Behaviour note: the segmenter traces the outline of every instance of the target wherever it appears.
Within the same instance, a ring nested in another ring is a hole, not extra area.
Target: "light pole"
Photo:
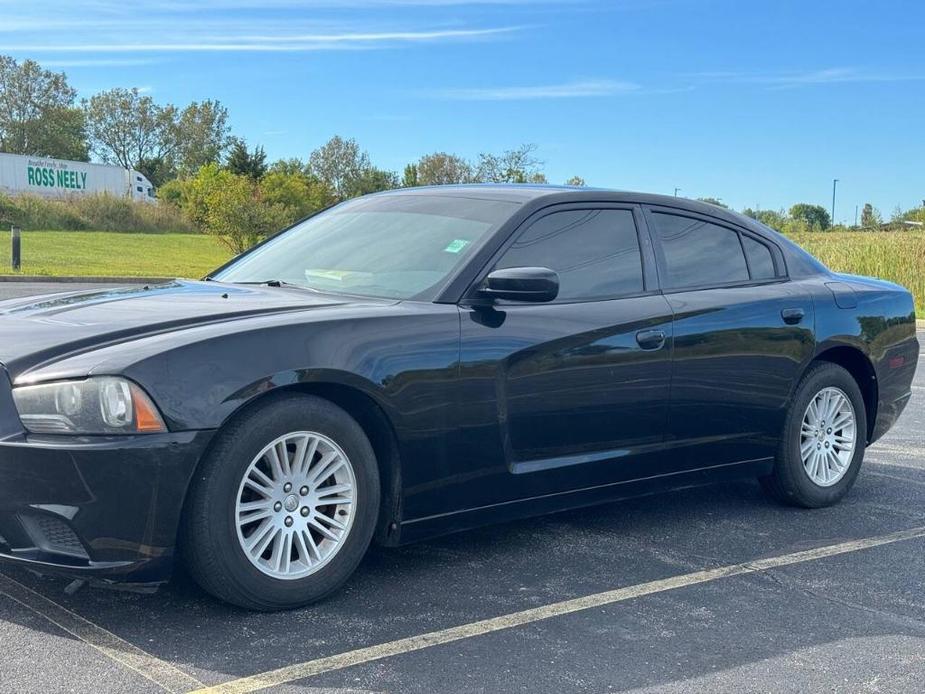
[[[835,214],[836,192],[836,187],[839,179],[835,178],[837,179],[833,179],[832,200],[832,206],[831,223],[834,227],[835,223]]]
[[[681,191],[681,188],[677,187],[675,187],[674,192],[674,196],[677,197],[679,192]]]

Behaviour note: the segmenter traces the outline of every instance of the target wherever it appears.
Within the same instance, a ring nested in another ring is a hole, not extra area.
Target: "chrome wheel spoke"
[[[321,517],[316,516],[309,519],[308,523],[310,527],[316,531],[326,539],[335,541],[339,538],[330,529],[320,522]]]
[[[836,484],[847,472],[853,458],[856,436],[856,419],[853,405],[845,393],[836,387],[828,387],[821,390],[808,404],[801,422],[799,448],[804,469],[811,481],[820,486],[830,486]]]
[[[327,516],[322,514],[322,515],[317,516],[317,519],[322,521],[331,527],[341,531],[346,530],[346,525],[342,523],[334,517]]]
[[[356,479],[352,465],[343,450],[332,440],[321,434],[310,432],[294,432],[269,443],[254,459],[245,473],[239,487],[235,510],[238,539],[242,549],[252,564],[265,574],[279,579],[295,579],[307,576],[321,568],[339,551],[352,527]]]

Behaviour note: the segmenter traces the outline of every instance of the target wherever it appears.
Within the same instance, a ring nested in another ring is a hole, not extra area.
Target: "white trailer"
[[[116,166],[21,155],[0,153],[0,191],[9,194],[34,194],[46,197],[57,197],[80,196],[105,193],[117,196],[127,196],[137,201],[156,202],[154,187],[144,175],[136,171]]]

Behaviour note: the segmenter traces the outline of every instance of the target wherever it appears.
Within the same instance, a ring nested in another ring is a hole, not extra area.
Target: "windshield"
[[[276,281],[322,291],[391,298],[432,300],[447,277],[469,257],[482,239],[487,237],[519,207],[519,203],[475,198],[432,195],[400,194],[362,198],[342,204],[305,221],[244,256],[213,276],[215,280],[234,283]]]

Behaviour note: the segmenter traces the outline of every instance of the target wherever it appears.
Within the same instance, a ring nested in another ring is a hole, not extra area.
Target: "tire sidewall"
[[[786,425],[783,444],[783,462],[798,504],[810,507],[828,506],[840,500],[852,487],[859,473],[865,450],[867,428],[865,404],[859,387],[849,372],[836,364],[825,364],[808,375],[800,385],[795,395]],[[856,441],[849,467],[844,476],[834,485],[823,487],[813,482],[804,468],[800,450],[802,419],[811,400],[826,387],[836,387],[847,396],[854,410],[856,425]]]
[[[277,399],[250,413],[243,425],[236,428],[233,434],[214,448],[202,480],[204,488],[198,500],[210,504],[206,511],[216,568],[228,580],[231,591],[245,596],[248,603],[264,609],[290,608],[316,601],[337,589],[353,572],[368,548],[378,516],[379,494],[378,468],[373,450],[361,427],[345,412],[331,403],[312,396],[290,396]],[[356,481],[354,518],[350,531],[343,545],[327,563],[315,572],[303,578],[291,580],[278,579],[261,572],[250,560],[239,543],[235,513],[236,502],[242,480],[253,459],[271,442],[286,434],[301,431],[319,432],[337,443],[350,461]]]

